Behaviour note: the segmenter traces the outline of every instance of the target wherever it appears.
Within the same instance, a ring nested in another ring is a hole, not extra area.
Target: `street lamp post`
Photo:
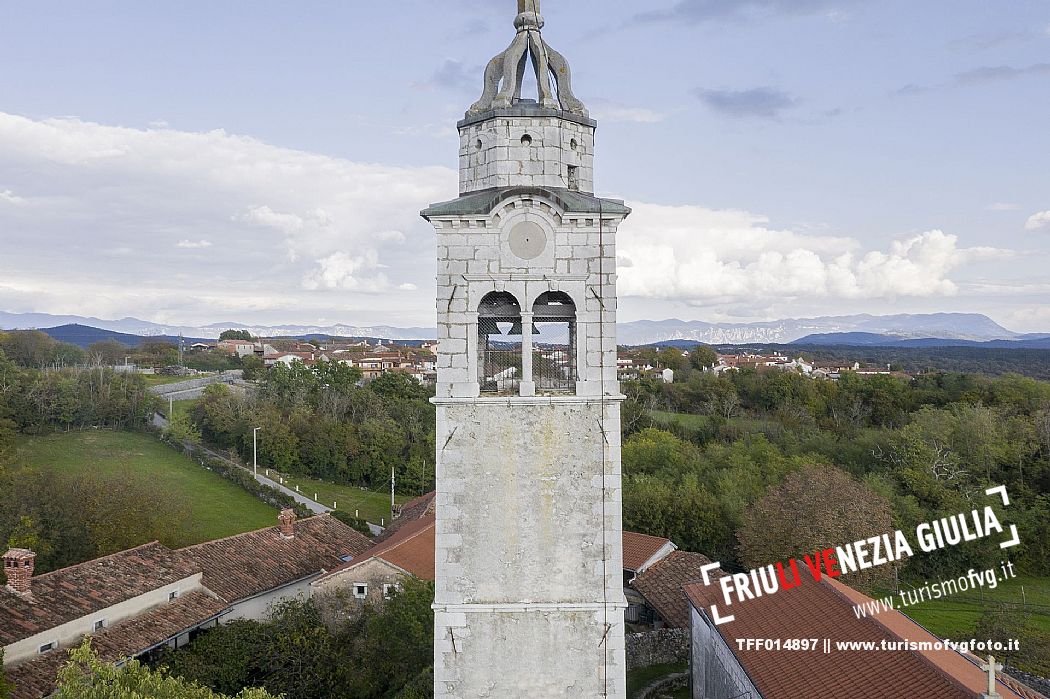
[[[258,473],[257,448],[257,434],[261,427],[257,427],[253,429],[253,467],[256,477]]]

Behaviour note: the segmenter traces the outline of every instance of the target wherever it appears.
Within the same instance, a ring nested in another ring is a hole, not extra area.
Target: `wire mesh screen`
[[[533,378],[538,393],[574,392],[577,379],[576,342],[576,310],[572,299],[564,292],[548,292],[541,295],[536,301],[533,308],[534,316],[533,320],[535,331],[533,361]]]
[[[505,292],[492,292],[483,298],[479,307],[478,334],[478,370],[481,393],[493,394],[510,393],[518,390],[522,378],[522,324],[520,307],[515,296]]]
[[[520,320],[481,319],[479,323],[479,381],[482,393],[497,394],[516,392],[520,385],[522,373],[522,341]]]
[[[534,324],[542,341],[534,345],[533,358],[533,378],[538,392],[568,392],[574,390],[577,378],[575,357],[576,333],[576,322],[540,322]]]

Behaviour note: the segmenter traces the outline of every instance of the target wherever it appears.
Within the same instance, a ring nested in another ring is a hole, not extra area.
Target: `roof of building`
[[[333,569],[318,580],[322,580],[339,575],[369,560],[380,559],[397,567],[418,578],[433,581],[435,577],[435,541],[436,519],[432,513],[421,518],[408,521],[392,536],[379,543],[353,560]]]
[[[712,563],[707,557],[697,553],[676,550],[634,578],[631,584],[659,614],[667,626],[678,628],[688,628],[690,619],[688,601],[683,590],[686,585],[702,581],[701,567]]]
[[[623,531],[623,568],[629,571],[636,572],[643,569],[647,564],[651,564],[653,557],[666,547],[674,545],[669,539],[631,532]]]
[[[377,544],[391,538],[403,527],[409,523],[435,513],[436,505],[436,492],[432,491],[405,503],[401,506],[400,513],[382,533],[375,540]]]
[[[229,602],[236,602],[298,581],[324,570],[334,568],[342,564],[344,556],[357,556],[373,546],[373,541],[329,515],[321,515],[294,522],[294,538],[286,539],[281,536],[280,527],[272,527],[180,549],[204,571],[202,584]]]
[[[509,188],[492,188],[470,193],[450,201],[433,204],[420,214],[428,220],[433,217],[474,215],[487,216],[503,201],[520,196],[536,196],[545,198],[555,203],[566,213],[596,214],[626,216],[632,211],[620,200],[604,199],[585,193],[560,187],[511,187]]]
[[[202,569],[183,556],[156,541],[138,547],[34,577],[30,581],[31,596],[22,596],[0,587],[0,605],[6,621],[0,625],[0,645],[8,645],[39,633],[200,573]]]
[[[739,649],[737,638],[806,638],[836,641],[934,641],[938,639],[897,611],[883,612],[875,617],[857,618],[853,605],[872,600],[836,581],[825,578],[819,582],[805,582],[799,587],[735,604],[731,608],[736,620],[715,627],[765,699],[792,699],[803,696],[813,699],[849,697],[853,699],[973,699],[987,687],[987,675],[973,662],[955,651],[902,652],[843,651],[807,653],[802,663],[796,653]],[[686,594],[699,610],[722,602],[719,585],[688,584]],[[1021,694],[1000,681],[998,692],[1006,699],[1040,696],[1036,693]]]
[[[227,608],[226,604],[203,591],[198,590],[182,595],[177,599],[133,618],[92,634],[92,646],[103,661],[114,662],[140,654],[162,644],[189,629],[203,624],[216,617]],[[68,659],[68,649],[51,652],[6,669],[7,676],[16,686],[12,699],[39,699],[53,693],[57,673]]]

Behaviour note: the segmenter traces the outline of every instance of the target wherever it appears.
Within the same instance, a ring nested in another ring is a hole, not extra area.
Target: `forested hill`
[[[858,361],[863,365],[878,366],[891,365],[904,371],[915,372],[931,370],[997,376],[1013,373],[1044,380],[1050,379],[1050,349],[1011,349],[976,347],[881,347],[858,345],[831,346],[815,344],[793,344],[789,345],[775,345],[770,347],[791,356],[802,355],[811,360],[819,362],[851,364]]]

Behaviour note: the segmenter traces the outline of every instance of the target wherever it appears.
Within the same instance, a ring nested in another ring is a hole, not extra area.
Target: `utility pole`
[[[391,473],[391,516],[393,517],[395,505],[395,472],[392,466]]]
[[[258,472],[257,449],[257,434],[261,427],[257,427],[253,429],[253,467],[254,473],[257,477]]]

